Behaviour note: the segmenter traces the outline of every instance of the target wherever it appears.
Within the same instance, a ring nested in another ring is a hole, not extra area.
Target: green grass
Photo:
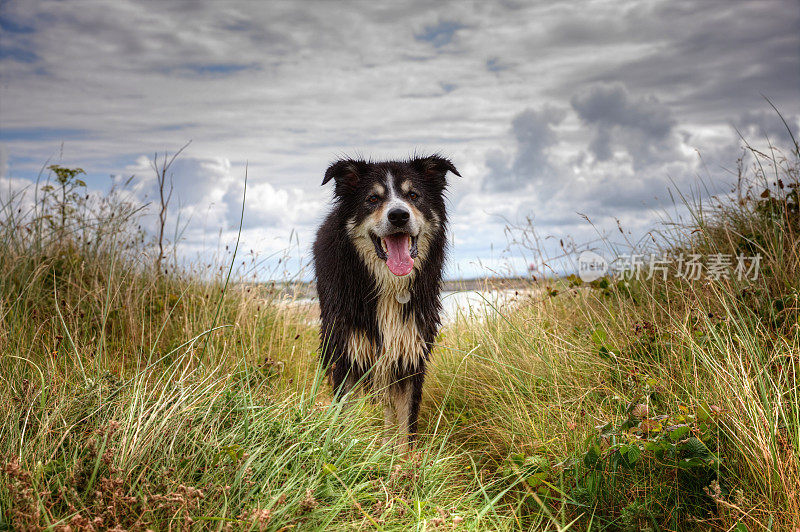
[[[139,213],[112,192],[100,205],[80,199],[81,184],[70,174],[26,208],[22,197],[7,198],[0,211],[0,529],[29,530],[153,529],[286,530],[290,529],[479,530],[787,530],[800,526],[800,401],[797,376],[800,348],[800,216],[798,212],[798,153],[789,156],[753,154],[756,165],[742,175],[742,192],[752,183],[754,194],[709,205],[690,205],[694,218],[684,226],[672,225],[657,244],[659,253],[761,253],[760,280],[632,281],[601,280],[589,286],[573,278],[553,281],[554,291],[532,287],[533,297],[514,307],[451,323],[442,330],[426,385],[418,447],[411,456],[396,456],[380,444],[381,412],[365,397],[345,413],[334,403],[316,360],[317,331],[312,310],[282,303],[281,289],[247,282],[256,260],[245,264],[225,290],[230,253],[216,264],[154,272],[152,247],[136,229]]]

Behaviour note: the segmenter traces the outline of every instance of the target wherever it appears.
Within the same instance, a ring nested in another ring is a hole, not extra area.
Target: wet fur
[[[337,161],[327,171],[323,184],[335,180],[334,206],[318,231],[313,252],[321,314],[320,349],[322,361],[329,373],[337,398],[341,398],[351,390],[356,382],[363,382],[383,403],[387,432],[397,426],[401,449],[407,449],[414,441],[426,367],[440,323],[440,287],[446,250],[446,213],[444,199],[447,171],[458,174],[451,162],[439,156],[413,158],[408,161],[373,163],[361,160]],[[367,204],[369,194],[388,189],[386,179],[392,179],[394,189],[406,195],[412,188],[419,193],[419,200],[408,203],[419,223],[418,254],[411,273],[402,277],[394,276],[375,250],[368,232],[386,215],[383,205],[373,208]],[[400,305],[395,296],[406,289],[410,294],[410,302]]]

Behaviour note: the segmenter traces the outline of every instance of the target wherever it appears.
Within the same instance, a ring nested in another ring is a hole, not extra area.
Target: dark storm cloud
[[[675,124],[675,120],[671,116],[669,109],[652,96],[635,99],[630,96],[627,91],[621,84],[605,85],[593,85],[572,98],[570,102],[581,118],[588,123],[598,124],[607,127],[617,126],[638,129],[650,138],[661,139],[668,135]]]
[[[761,111],[751,110],[743,113],[731,123],[748,142],[757,142],[761,140],[768,140],[772,145],[791,146],[792,141],[791,136],[795,134],[795,140],[799,140],[796,136],[797,132],[791,130],[792,124],[797,125],[800,121],[800,116],[784,115],[783,119],[788,123],[784,124],[772,109]]]
[[[795,0],[758,0],[741,2],[677,0],[668,2],[646,3],[622,12],[618,21],[610,26],[613,30],[601,37],[590,37],[591,42],[610,42],[644,45],[637,57],[611,64],[601,70],[591,70],[581,81],[620,82],[630,88],[667,95],[671,107],[678,113],[690,108],[696,116],[711,117],[759,104],[760,94],[770,97],[780,106],[795,107],[788,112],[796,113],[798,89],[800,84],[800,4]],[[558,37],[575,42],[579,29]],[[594,23],[594,29],[584,26],[585,35],[593,35],[602,24]]]
[[[642,172],[616,171],[598,171],[592,174],[591,182],[582,187],[572,182],[569,189],[577,210],[595,217],[606,216],[636,215],[649,220],[653,211],[665,208],[680,200],[675,191],[676,188],[683,193],[689,193],[697,180],[694,166],[687,161],[679,161],[673,163],[652,167]],[[726,184],[715,181],[709,183],[705,191],[715,193],[728,189]]]
[[[625,149],[633,159],[635,168],[641,168],[654,162],[675,159],[676,140],[673,135],[676,122],[669,108],[663,104],[654,96],[634,97],[620,84],[597,84],[588,87],[571,98],[570,103],[580,119],[592,129],[593,134],[589,149],[598,162],[612,159],[616,147]]]
[[[549,160],[547,150],[557,142],[557,135],[553,127],[562,122],[566,114],[563,109],[548,105],[535,109],[528,109],[515,116],[511,124],[511,131],[516,143],[516,152],[510,157],[499,151],[495,150],[489,153],[485,162],[490,171],[483,185],[485,190],[504,191],[522,188],[552,176],[554,170]]]

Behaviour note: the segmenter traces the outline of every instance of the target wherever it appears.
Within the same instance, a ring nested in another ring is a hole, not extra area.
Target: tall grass
[[[793,530],[800,524],[800,393],[797,386],[800,345],[800,214],[798,210],[798,153],[796,148],[787,156],[750,149],[753,166],[740,168],[738,195],[704,203],[688,203],[689,223],[670,226],[648,251],[674,259],[666,281],[658,273],[648,280],[644,270],[638,280],[601,279],[588,285],[573,276],[556,287],[534,292],[536,301],[511,312],[490,314],[480,323],[465,322],[444,332],[434,384],[428,391],[436,406],[455,427],[454,437],[484,451],[486,465],[513,470],[568,516],[583,514],[580,526],[630,530],[699,528]],[[729,278],[689,280],[677,276],[678,256],[732,256]],[[740,279],[734,272],[738,256],[760,256],[759,279]],[[467,383],[445,397],[452,380]],[[529,498],[531,489],[520,489],[518,497]],[[528,506],[534,516],[541,510],[538,503]]]
[[[410,456],[396,456],[380,443],[380,413],[367,397],[346,411],[333,402],[315,356],[317,333],[313,309],[285,303],[283,287],[258,284],[242,275],[224,289],[228,263],[156,270],[154,248],[138,228],[140,214],[118,190],[101,199],[85,199],[77,173],[28,199],[17,195],[1,201],[0,241],[0,528],[19,530],[184,529],[462,529],[787,530],[800,526],[800,414],[798,384],[800,259],[798,209],[798,152],[785,156],[751,150],[755,167],[742,167],[739,195],[713,203],[689,204],[692,220],[667,232],[655,251],[664,255],[761,254],[758,280],[653,278],[622,282],[612,277],[587,285],[574,278],[550,281],[552,290],[532,285],[524,302],[446,325],[440,336],[425,392],[419,448]]]
[[[46,527],[58,529],[161,528],[280,529],[291,524],[323,529],[348,529],[354,526],[403,529],[409,523],[495,522],[502,529],[508,516],[493,515],[480,481],[468,471],[469,454],[446,447],[447,432],[432,435],[426,448],[411,459],[401,461],[379,443],[375,408],[365,397],[344,415],[338,404],[331,405],[314,353],[318,339],[313,312],[285,301],[281,285],[259,285],[241,277],[224,291],[228,264],[161,271],[154,266],[153,246],[141,237],[134,209],[113,191],[97,211],[77,197],[52,188],[26,209],[26,197],[14,195],[2,205],[4,216],[0,233],[0,379],[0,455],[5,468],[0,485],[0,527],[22,530]],[[469,510],[483,515],[461,516]]]

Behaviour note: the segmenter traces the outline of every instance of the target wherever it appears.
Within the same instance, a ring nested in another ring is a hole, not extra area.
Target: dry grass
[[[692,204],[693,222],[675,228],[660,245],[659,253],[761,253],[760,280],[637,282],[590,287],[568,280],[556,280],[558,292],[540,291],[516,308],[450,324],[441,333],[425,394],[418,451],[410,457],[396,457],[379,443],[380,414],[367,399],[345,414],[333,404],[314,357],[318,333],[304,308],[280,304],[283,289],[251,283],[243,269],[226,288],[228,254],[217,265],[156,273],[151,248],[136,229],[136,212],[112,193],[102,204],[85,204],[56,189],[25,212],[19,197],[4,203],[0,243],[0,526],[17,530],[186,529],[284,530],[288,527],[311,529],[584,529],[633,530],[714,529],[787,530],[800,526],[800,413],[798,387],[800,253],[797,205],[797,153],[788,159],[760,157],[750,176],[754,194],[708,207]],[[58,197],[74,202],[65,210]]]

